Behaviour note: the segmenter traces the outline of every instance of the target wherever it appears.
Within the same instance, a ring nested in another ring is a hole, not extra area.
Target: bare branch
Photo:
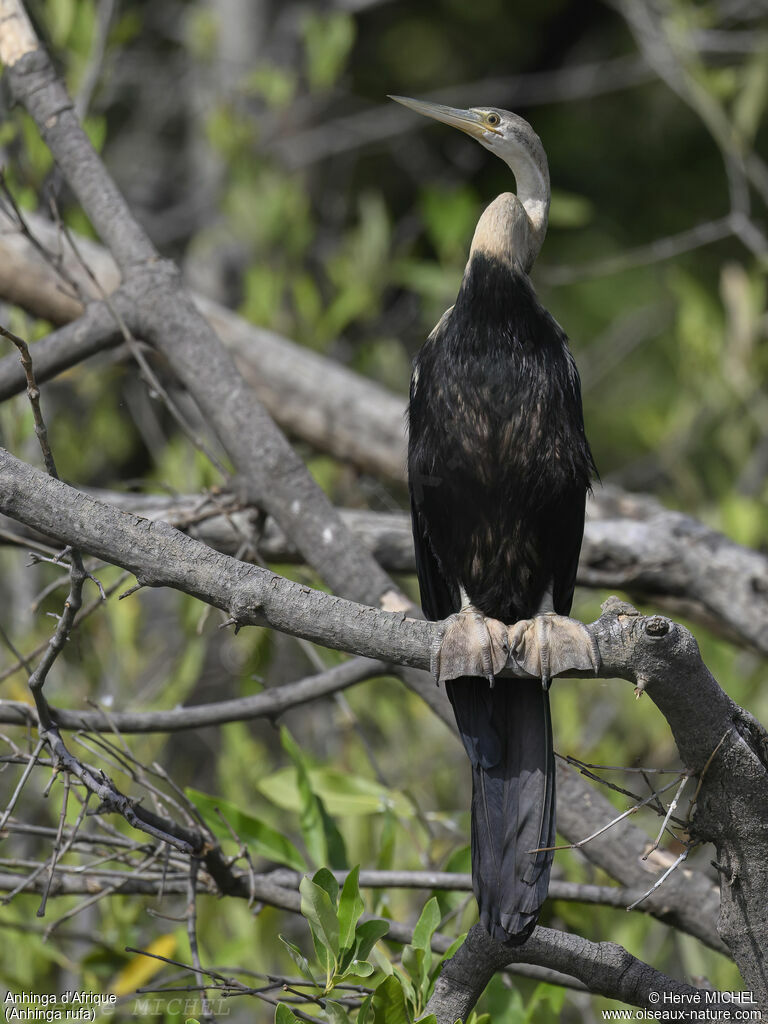
[[[660,262],[726,238],[735,233],[732,217],[728,216],[702,223],[675,235],[655,240],[645,245],[590,263],[583,263],[576,266],[556,266],[543,268],[537,272],[537,279],[550,286],[558,286],[623,272],[627,270]]]
[[[39,48],[11,49],[4,33],[0,32],[0,57],[6,65],[8,80],[17,100],[25,105],[91,222],[110,249],[124,277],[123,289],[137,307],[136,335],[147,339],[162,352],[228,453],[250,497],[275,516],[309,562],[335,592],[374,602],[396,588],[370,555],[354,543],[336,513],[295,452],[248,389],[226,350],[183,290],[177,269],[158,255],[143,229],[138,225],[77,120],[71,102],[46,53]],[[7,13],[24,12],[19,0],[3,0]]]
[[[429,623],[355,604],[297,585],[261,568],[245,565],[216,552],[161,523],[152,523],[106,507],[0,452],[0,508],[8,514],[132,570],[147,584],[174,586],[226,610],[241,624],[263,624],[331,646],[394,663],[425,667],[442,628],[441,623]],[[685,765],[694,772],[701,771],[726,730],[731,729],[728,739],[708,771],[705,790],[715,794],[695,816],[700,838],[711,838],[724,847],[746,832],[760,800],[765,799],[760,775],[751,787],[740,782],[740,796],[721,806],[734,778],[739,778],[753,754],[731,725],[740,722],[757,750],[766,742],[761,728],[725,695],[702,665],[693,638],[683,629],[660,617],[642,618],[630,607],[614,601],[601,620],[590,627],[602,657],[602,676],[626,678],[642,684],[669,722]],[[711,812],[715,807],[731,827],[723,832],[721,818]],[[587,820],[582,816],[576,827],[580,839]],[[738,911],[742,926],[747,907]],[[725,763],[731,763],[730,772],[722,773]],[[443,693],[430,684],[432,694]],[[749,925],[760,932],[758,921]]]
[[[286,711],[333,693],[386,671],[387,666],[370,659],[356,658],[305,679],[282,685],[248,697],[169,710],[148,712],[110,711],[108,716],[100,710],[86,711],[56,710],[56,725],[63,730],[83,729],[94,732],[110,732],[117,728],[121,733],[173,732],[215,726],[234,721],[245,721],[260,717],[277,718]],[[15,701],[0,701],[0,722],[37,725],[37,717],[31,705]]]
[[[589,991],[602,994],[636,1006],[656,1008],[655,997],[661,992],[705,998],[703,991],[664,975],[636,958],[619,945],[608,942],[596,944],[575,935],[538,927],[523,945],[512,947],[494,942],[480,925],[475,925],[458,951],[446,965],[436,983],[435,991],[426,1008],[426,1013],[434,1013],[439,1021],[466,1020],[470,1011],[495,972],[511,964],[522,963],[543,963],[581,981]]]
[[[679,611],[730,638],[768,655],[768,556],[745,548],[690,516],[666,508],[650,497],[633,495],[608,485],[598,488],[590,500],[577,581],[581,586],[602,589],[623,589],[635,597],[662,603],[672,611]],[[226,518],[201,495],[172,497],[92,491],[101,500],[153,520],[164,520],[226,554],[236,554],[244,536],[252,532],[254,511],[232,497],[217,496],[218,505],[227,511]],[[390,572],[413,572],[415,567],[410,519],[405,513],[380,513],[340,509],[340,514],[346,525]],[[295,561],[299,556],[272,518],[260,525],[258,546],[261,554],[267,561]]]

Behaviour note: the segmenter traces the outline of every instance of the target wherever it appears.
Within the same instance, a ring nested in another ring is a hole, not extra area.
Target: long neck
[[[501,142],[482,143],[505,162],[515,175],[517,194],[503,193],[489,205],[478,222],[470,253],[477,251],[509,263],[529,273],[541,249],[547,228],[550,199],[550,180],[546,153],[540,139],[526,121],[506,111],[505,116],[510,123],[508,133]]]
[[[515,176],[518,200],[524,209],[530,224],[532,257],[531,266],[537,257],[543,243],[547,228],[550,202],[550,182],[548,165],[544,149],[537,135],[531,131],[512,154],[503,157]]]

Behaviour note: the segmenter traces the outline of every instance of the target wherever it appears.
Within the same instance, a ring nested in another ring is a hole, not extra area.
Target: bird
[[[408,415],[408,475],[417,572],[424,615],[447,623],[435,661],[438,682],[443,679],[472,769],[471,848],[473,886],[481,923],[494,940],[519,946],[530,937],[547,894],[555,837],[555,770],[549,695],[551,676],[571,668],[596,668],[599,653],[587,628],[570,617],[588,493],[597,471],[585,432],[579,375],[563,330],[539,302],[529,277],[547,231],[551,184],[545,150],[535,130],[519,115],[490,106],[459,109],[406,97],[390,97],[411,110],[465,132],[507,163],[515,178],[516,192],[503,192],[486,207],[477,223],[456,302],[441,318],[414,360]],[[511,657],[528,678],[497,677]]]

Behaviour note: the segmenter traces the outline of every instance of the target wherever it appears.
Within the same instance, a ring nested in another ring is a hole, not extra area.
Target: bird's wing
[[[423,612],[429,620],[440,620],[459,610],[459,603],[447,583],[430,543],[424,518],[412,493],[411,500],[412,529],[414,540],[416,570],[419,583]]]
[[[567,616],[571,610],[584,527],[586,493],[582,489],[577,489],[553,510],[551,530],[552,562],[554,568],[553,591],[553,602],[555,613]]]

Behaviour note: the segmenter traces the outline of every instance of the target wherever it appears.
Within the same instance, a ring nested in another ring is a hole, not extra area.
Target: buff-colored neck
[[[496,198],[484,211],[477,225],[470,250],[470,256],[477,251],[517,265],[526,273],[530,272],[542,246],[547,228],[550,199],[549,173],[545,154],[538,137],[530,130],[532,139],[519,140],[506,151],[494,148],[510,167],[516,178],[517,194],[504,193]]]

